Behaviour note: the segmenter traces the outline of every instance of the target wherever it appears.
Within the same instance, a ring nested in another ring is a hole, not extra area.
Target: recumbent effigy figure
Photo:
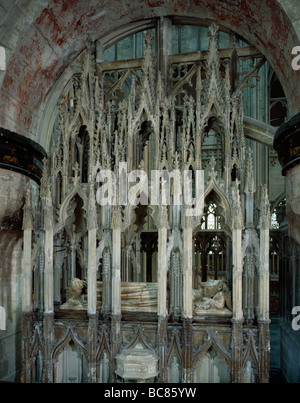
[[[213,310],[217,310],[221,311],[226,309],[231,310],[232,309],[231,300],[231,294],[228,288],[226,283],[222,280],[208,280],[210,281],[200,283],[201,288],[198,290],[193,290],[194,314],[200,314],[204,311]]]

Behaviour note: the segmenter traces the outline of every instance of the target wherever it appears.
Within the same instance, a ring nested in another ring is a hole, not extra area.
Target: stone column
[[[54,296],[53,265],[53,214],[51,200],[50,203],[46,208],[44,225],[45,235],[45,246],[44,244],[45,251],[44,274],[44,313],[53,313],[54,306],[53,305]]]
[[[269,380],[270,346],[270,341],[269,326],[270,322],[269,315],[269,238],[270,216],[270,208],[269,204],[267,186],[265,185],[261,187],[260,210],[260,218],[259,222],[260,236],[260,263],[258,277],[258,320],[259,342],[259,360],[260,364],[259,375],[259,382],[263,383],[267,383]]]
[[[121,315],[121,230],[122,220],[120,207],[116,207],[113,213],[112,224],[112,246],[113,250],[112,257],[112,313],[115,315]]]
[[[112,350],[112,354],[111,373],[110,377],[112,382],[116,381],[115,380],[115,376],[116,362],[115,358],[119,351],[121,342],[121,231],[122,221],[121,210],[120,206],[116,206],[113,211],[112,222],[112,289],[111,293],[112,297],[111,320],[111,330]]]
[[[192,222],[191,217],[186,217],[185,221],[185,225],[183,231],[183,284],[183,304],[182,313],[183,317],[188,318],[193,318],[193,300],[192,295],[193,277],[193,266],[192,268],[193,260],[193,249],[192,245],[193,241],[193,235]]]
[[[33,220],[31,208],[31,202],[30,191],[28,191],[26,203],[24,208],[23,225],[23,249],[22,272],[22,312],[32,312],[32,267],[31,263],[32,255],[32,238]]]
[[[97,271],[98,267],[97,256],[97,215],[96,210],[95,197],[93,189],[94,184],[90,183],[89,203],[87,219],[88,239],[88,290],[88,314],[92,315],[96,314],[97,308]]]
[[[260,213],[260,219],[259,223],[260,235],[260,259],[258,287],[259,296],[258,301],[258,315],[260,319],[269,319],[269,238],[270,216],[270,210],[269,205],[267,187],[263,185],[261,190]]]
[[[245,187],[244,192],[246,196],[245,199],[245,205],[246,213],[245,222],[246,220],[245,226],[253,228],[254,202],[255,185],[253,167],[252,156],[252,152],[251,148],[249,148],[248,153],[248,157],[246,174]]]
[[[88,327],[87,341],[88,359],[88,382],[91,383],[96,383],[97,379],[97,373],[96,375],[97,369],[96,365],[97,341],[97,333],[98,321],[98,317],[97,313],[93,314],[88,313],[89,322]]]
[[[89,203],[87,215],[88,243],[88,270],[87,277],[88,299],[88,316],[89,320],[88,331],[88,341],[87,345],[88,353],[88,380],[91,384],[96,382],[96,354],[97,332],[98,317],[97,306],[97,271],[98,267],[97,256],[97,216],[94,191],[93,188],[95,183],[91,182],[90,184],[89,199]]]
[[[180,316],[182,304],[182,274],[180,264],[180,252],[177,250],[172,250],[171,254],[170,263],[170,313],[174,318],[178,318]]]
[[[245,233],[244,237],[245,241],[244,250],[245,254],[244,269],[243,277],[244,276],[243,288],[244,313],[247,323],[251,323],[254,317],[254,303],[253,299],[254,291],[254,259],[253,252],[258,253],[254,239],[258,239],[254,227],[254,200],[255,186],[251,148],[249,148],[244,191],[245,195],[245,207],[246,211],[245,218]],[[246,250],[249,246],[252,252],[250,253]]]
[[[141,280],[141,244],[140,235],[139,233],[136,237],[136,239],[135,246],[136,244],[135,253],[135,265],[133,269],[133,281],[138,282],[142,281]]]
[[[46,197],[44,199],[44,225],[45,241],[44,248],[45,252],[44,269],[44,304],[43,325],[44,347],[44,383],[53,383],[53,371],[52,352],[54,337],[54,292],[53,269],[53,212],[51,195],[49,187]]]
[[[170,77],[168,69],[169,65],[168,61],[168,57],[171,53],[172,43],[172,27],[171,18],[161,17],[159,21],[158,28],[158,36],[159,40],[158,53],[157,51],[158,57],[159,71],[161,72],[162,77],[168,88],[170,85],[169,81]]]
[[[72,239],[71,240],[70,252],[71,250],[71,280],[76,277],[76,236],[74,232]]]
[[[231,286],[232,282],[232,269],[231,260],[232,256],[231,249],[231,239],[229,235],[226,235],[226,278],[231,292],[232,290]]]
[[[60,251],[56,252],[54,262],[54,303],[60,305],[62,301],[61,300],[61,283],[62,271],[63,263],[65,256],[65,250],[63,249]],[[58,240],[57,240],[61,245],[61,241],[59,238]]]
[[[243,380],[242,368],[243,342],[243,318],[239,319],[232,317],[232,336],[231,340],[232,360],[232,383],[241,383]]]
[[[45,256],[45,252],[43,248],[40,253],[39,260],[39,304],[38,306],[40,316],[44,311],[44,274]],[[45,235],[46,234],[42,233],[41,236],[44,242],[44,237]]]
[[[242,276],[243,272],[242,251],[242,235],[243,221],[242,214],[239,191],[239,183],[236,181],[233,188],[232,213],[232,261],[233,265],[232,276],[232,307],[233,311],[232,324],[233,322],[232,331],[232,339],[231,343],[232,349],[232,379],[234,383],[238,383],[242,381],[242,372],[241,374],[242,360],[243,337],[242,330],[243,317],[242,302]]]
[[[242,249],[242,237],[243,221],[238,186],[238,182],[236,182],[234,186],[234,191],[232,213],[232,265],[233,263],[232,280],[233,284],[232,285],[233,314],[233,318],[238,319],[243,319],[242,302],[242,276],[243,272]]]
[[[192,383],[192,364],[193,342],[193,333],[192,318],[184,317],[182,319],[182,332],[183,330],[182,337],[182,383]]]
[[[166,366],[167,352],[168,339],[167,335],[168,323],[168,317],[166,316],[159,316],[158,319],[158,339],[159,347],[158,345],[159,355],[159,383],[166,383],[167,381],[167,370]]]
[[[167,239],[168,223],[167,210],[166,206],[162,206],[160,221],[158,229],[158,311],[158,315],[164,317],[168,315],[167,306],[167,269],[168,271],[167,263]]]
[[[54,383],[54,363],[52,359],[53,347],[55,338],[54,333],[54,312],[44,312],[43,321],[43,328],[44,350],[44,364],[43,379],[43,383]]]
[[[183,355],[182,370],[182,381],[189,384],[192,380],[192,351],[193,347],[192,340],[192,334],[193,326],[192,328],[193,308],[193,269],[192,265],[193,261],[193,248],[192,246],[193,240],[192,217],[184,217],[183,232],[183,305],[182,310],[183,332],[183,350],[182,357]]]
[[[242,229],[238,228],[234,228],[233,231],[232,244],[233,256],[233,284],[232,288],[233,306],[233,317],[237,319],[243,318],[242,303],[242,275],[243,271],[242,254],[242,249],[241,251],[242,243]]]
[[[30,349],[30,344],[32,329],[32,269],[31,262],[32,240],[33,217],[32,216],[31,204],[30,189],[27,193],[27,200],[24,208],[23,225],[23,249],[22,272],[22,310],[23,314],[22,321],[22,352],[23,356],[22,371],[22,383],[31,382],[31,372]]]
[[[108,315],[111,311],[112,293],[112,272],[111,268],[112,264],[112,245],[111,222],[111,217],[112,213],[111,211],[111,207],[108,203],[107,205],[101,207],[101,225],[103,229],[102,240],[100,241],[104,243],[102,257],[103,255],[102,266],[102,279],[103,277],[102,286],[102,306],[101,311],[104,315]]]
[[[96,233],[97,229],[93,228],[88,230],[88,241],[89,245],[88,252],[89,250],[88,261],[88,314],[95,314],[97,309],[97,271],[96,238]]]
[[[102,275],[103,280],[102,283],[102,306],[101,311],[103,315],[108,315],[111,309],[111,253],[109,249],[105,248],[103,252],[103,256],[102,265],[103,266]]]
[[[166,206],[160,206],[160,213],[158,223],[158,306],[157,310],[158,318],[158,330],[159,352],[159,378],[161,383],[165,383],[167,378],[166,377],[167,337],[168,316],[167,301],[167,263],[168,265],[167,256],[167,232],[169,227],[168,218],[168,211]]]

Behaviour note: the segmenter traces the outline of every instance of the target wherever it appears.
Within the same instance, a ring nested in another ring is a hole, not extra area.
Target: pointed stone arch
[[[44,345],[42,337],[40,333],[40,328],[36,325],[34,332],[33,341],[31,347],[30,357],[31,373],[35,383],[39,383],[42,382],[43,372],[43,361],[42,357],[44,357],[45,352]]]
[[[148,339],[146,335],[145,335],[142,327],[141,326],[137,326],[137,329],[134,335],[131,340],[128,344],[126,348],[126,350],[133,349],[139,345],[140,345],[145,349],[150,351],[156,355],[155,350],[151,343]]]
[[[78,105],[76,111],[72,120],[69,125],[69,129],[68,130],[70,134],[70,138],[73,139],[75,138],[78,132],[82,126],[84,126],[88,127],[88,121],[80,105]]]
[[[247,343],[243,353],[242,360],[241,368],[242,370],[243,382],[253,382],[253,379],[251,379],[254,375],[255,379],[258,379],[259,373],[259,365],[260,367],[257,348],[254,334],[250,329],[247,334],[248,340],[245,342]],[[247,379],[247,375],[250,376],[250,379]]]
[[[217,125],[222,127],[224,131],[226,127],[226,121],[225,116],[219,103],[214,94],[209,103],[206,110],[203,115],[202,120],[203,118],[203,133],[210,125],[210,121],[214,121],[214,125],[210,128],[216,128],[216,123]]]
[[[72,381],[81,383],[85,381],[87,367],[88,365],[88,354],[84,342],[79,337],[74,330],[74,325],[70,324],[66,330],[65,334],[58,342],[54,348],[52,354],[53,377],[55,383]]]
[[[100,340],[96,353],[96,370],[97,382],[101,383],[105,383],[109,381],[113,357],[112,356],[111,348],[109,344],[109,337],[107,333],[107,329],[103,326],[101,331]]]
[[[177,331],[173,331],[169,352],[166,360],[167,374],[167,378],[169,383],[180,382],[182,381],[182,354],[181,352],[179,336]]]
[[[59,213],[59,228],[54,232],[58,232],[62,227],[64,227],[69,216],[67,212],[67,211],[69,207],[70,203],[77,194],[81,199],[83,203],[83,207],[86,212],[88,209],[89,202],[87,197],[84,191],[81,187],[82,186],[77,186],[75,185],[71,191],[65,199],[61,205]]]
[[[245,350],[244,351],[242,361],[242,367],[244,371],[245,369],[248,361],[251,360],[252,364],[254,365],[257,372],[258,374],[259,368],[259,362],[255,338],[253,333],[250,329],[248,332],[248,339]]]
[[[205,201],[210,199],[210,195],[212,195],[219,200],[217,206],[222,209],[222,215],[224,218],[224,229],[225,229],[230,233],[231,233],[230,224],[232,215],[231,213],[232,207],[230,203],[229,199],[225,192],[220,188],[221,182],[216,180],[216,172],[212,171],[213,175],[211,175],[211,179],[209,181],[205,190],[204,197]]]
[[[37,351],[40,349],[43,354],[44,354],[44,346],[41,334],[40,333],[40,329],[37,327],[36,327],[34,332],[33,341],[32,341],[30,357],[32,358],[36,357]]]
[[[106,329],[102,328],[101,334],[100,337],[100,341],[97,349],[96,356],[96,361],[99,361],[101,358],[105,350],[108,352],[110,360],[112,358],[111,355],[111,348],[109,344],[109,340]]]
[[[225,347],[220,341],[217,335],[217,331],[208,331],[207,333],[207,337],[203,344],[200,346],[195,354],[192,362],[193,366],[194,367],[199,359],[206,353],[207,353],[210,348],[213,348],[216,352],[219,355],[224,359],[229,368],[231,367],[231,358],[230,354],[225,348]]]
[[[153,131],[155,131],[155,122],[156,124],[155,118],[152,114],[149,108],[149,107],[145,101],[142,101],[142,102],[137,110],[135,111],[134,116],[132,120],[132,134],[135,135],[140,131],[141,125],[145,122],[149,122],[151,125]]]
[[[87,353],[86,348],[83,341],[81,340],[75,332],[72,326],[69,326],[65,334],[57,343],[53,350],[52,356],[53,360],[57,360],[60,353],[65,347],[67,347],[70,342],[74,342],[75,345],[83,352],[86,359],[87,359]]]
[[[182,357],[180,343],[178,332],[174,331],[172,337],[170,345],[170,347],[167,358],[167,365],[169,366],[171,363],[172,358],[175,353],[181,362],[182,361]]]

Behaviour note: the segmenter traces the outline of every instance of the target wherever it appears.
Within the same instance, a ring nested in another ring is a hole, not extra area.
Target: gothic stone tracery
[[[243,100],[239,89],[232,90],[230,60],[220,60],[217,43],[218,27],[213,23],[209,29],[210,43],[206,63],[194,62],[187,67],[174,62],[171,67],[173,83],[153,57],[151,30],[145,37],[145,53],[141,69],[125,68],[119,72],[107,71],[96,65],[93,43],[88,43],[81,74],[73,76],[67,95],[59,106],[58,128],[48,157],[45,161],[38,202],[35,208],[28,197],[24,217],[24,252],[23,265],[25,293],[23,307],[25,320],[23,329],[24,343],[23,380],[48,382],[73,381],[104,382],[129,379],[185,382],[214,381],[267,381],[269,356],[268,309],[268,231],[269,213],[268,196],[264,187],[259,191],[260,203],[255,197],[251,153],[246,153],[243,126]],[[98,171],[111,169],[117,181],[124,172],[119,170],[120,163],[126,163],[127,174],[139,168],[149,174],[151,170],[205,170],[204,209],[199,216],[185,217],[186,206],[173,203],[178,190],[172,185],[169,206],[120,204],[118,185],[116,189],[116,204],[100,206],[96,199],[99,184],[96,180]],[[221,152],[211,156],[209,165],[203,161],[202,146],[212,130],[216,135]],[[140,372],[124,376],[126,360],[135,360]],[[150,357],[154,364],[148,368],[141,366],[142,356]],[[32,270],[34,273],[34,306],[31,299]],[[260,210],[259,224],[254,215],[256,204]],[[69,286],[80,281],[80,292]],[[29,320],[32,308],[36,314]]]

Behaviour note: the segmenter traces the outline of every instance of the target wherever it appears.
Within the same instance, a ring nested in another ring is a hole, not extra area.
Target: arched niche
[[[96,375],[97,383],[108,383],[110,379],[110,375],[111,357],[109,345],[107,337],[106,331],[102,330],[100,341],[97,352],[96,357]]]
[[[181,383],[182,379],[182,356],[179,342],[178,338],[178,334],[174,333],[170,349],[167,360],[167,375],[168,383]]]
[[[258,360],[256,344],[254,335],[251,330],[246,334],[247,344],[243,355],[242,368],[242,383],[256,383],[258,379],[259,367],[259,360]]]
[[[209,345],[199,354],[195,358],[193,364],[193,382],[198,383],[230,383],[231,377],[230,363],[228,357],[224,357],[224,354],[219,349],[212,345]]]
[[[226,196],[217,188],[212,187],[209,193],[206,192],[204,211],[200,225],[194,235],[194,268],[195,268],[193,285],[195,289],[199,289],[201,281],[217,280],[230,281],[231,276],[230,271],[230,235],[228,221],[228,211],[226,207],[228,203]]]
[[[31,367],[32,379],[33,379],[35,383],[42,383],[43,381],[44,359],[44,348],[40,334],[40,330],[36,328],[32,345],[31,355],[30,353],[31,361]]]
[[[87,373],[87,360],[86,351],[82,343],[73,332],[70,328],[64,338],[57,344],[53,351],[54,379],[54,383],[83,383],[86,381]]]
[[[214,155],[216,160],[216,170],[222,175],[224,164],[224,159],[225,155],[224,150],[224,141],[223,136],[219,133],[222,133],[218,127],[214,128],[215,125],[211,127],[207,127],[205,131],[203,136],[202,149],[202,153],[204,161],[207,162],[212,155]],[[206,172],[207,175],[207,169]]]

